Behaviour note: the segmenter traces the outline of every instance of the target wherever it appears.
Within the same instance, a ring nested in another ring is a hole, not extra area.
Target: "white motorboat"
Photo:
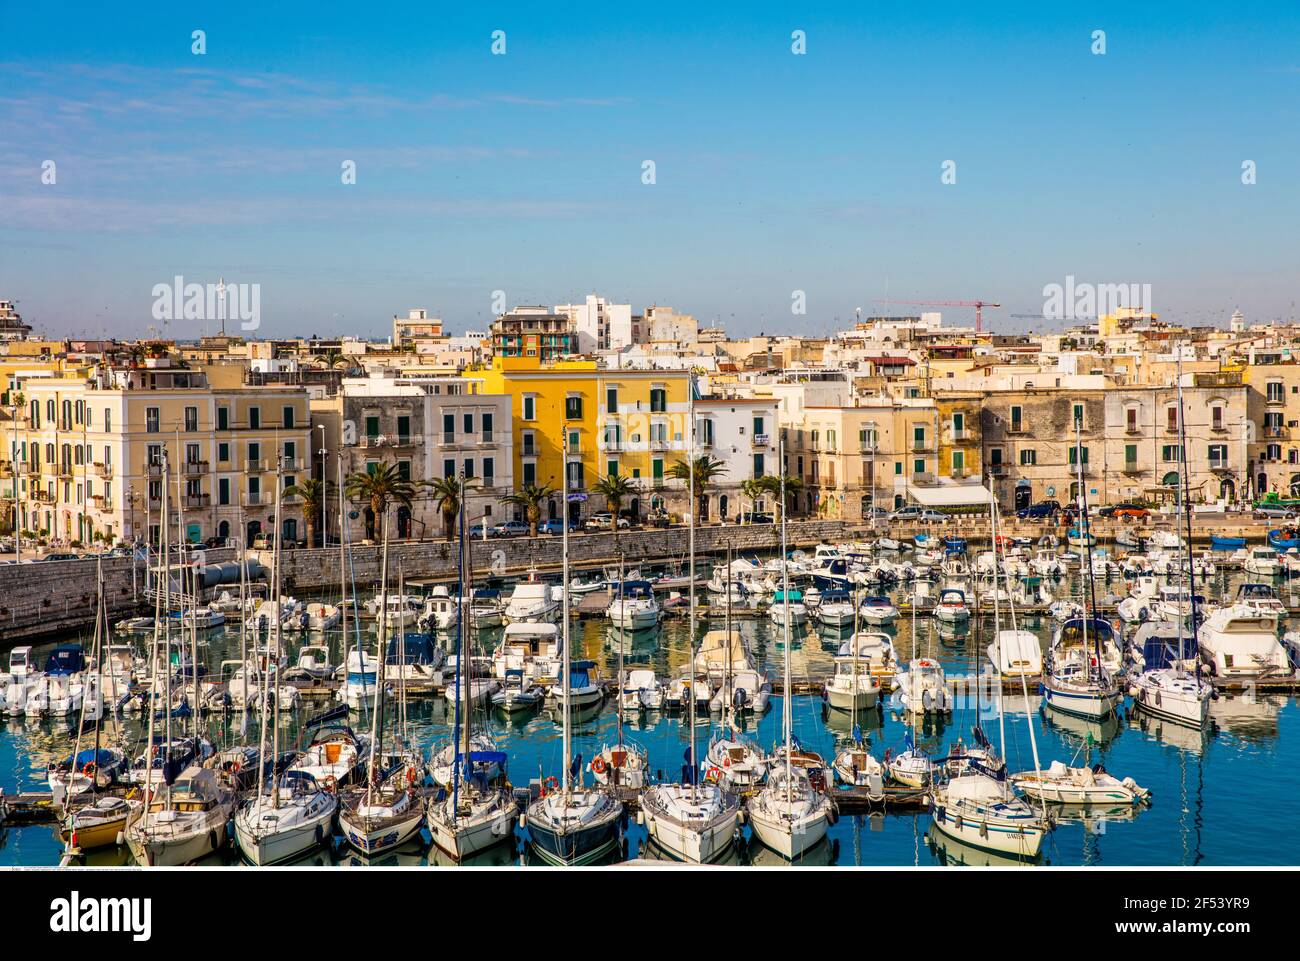
[[[554,623],[558,617],[560,604],[555,598],[548,584],[536,580],[536,571],[531,571],[529,580],[522,581],[515,585],[514,589],[502,613],[502,621],[507,625],[522,623]]]
[[[747,666],[727,674],[709,701],[709,711],[714,712],[721,712],[725,706],[735,712],[750,712],[761,716],[768,710],[772,689],[771,681],[762,673]]]
[[[807,616],[807,610],[803,602],[803,594],[798,590],[787,591],[778,590],[774,595],[768,610],[769,617],[778,627],[788,620],[791,627],[795,627],[806,622]]]
[[[860,666],[865,664],[872,677],[881,682],[882,686],[887,683],[891,684],[899,669],[899,661],[896,649],[890,636],[882,632],[860,632],[841,644],[836,655],[837,659],[852,658],[855,649]]]
[[[447,587],[443,585],[437,585],[432,590],[418,619],[420,627],[427,631],[448,631],[456,629],[459,623],[461,600],[451,597]]]
[[[495,677],[504,679],[509,670],[521,670],[526,680],[554,682],[558,680],[562,658],[562,638],[559,625],[549,622],[512,622],[506,626],[501,640],[492,656],[492,670]]]
[[[939,598],[934,610],[934,615],[938,620],[948,622],[961,622],[969,620],[971,613],[963,591],[955,588],[946,588],[940,592]]]
[[[1278,551],[1270,546],[1258,546],[1249,550],[1244,566],[1245,573],[1260,576],[1274,577],[1283,573],[1284,566]]]
[[[880,679],[872,675],[869,663],[851,654],[847,656],[835,656],[834,661],[834,674],[825,682],[825,691],[831,709],[856,713],[877,707],[881,685]]]
[[[596,666],[594,661],[571,661],[568,675],[552,686],[549,694],[557,707],[562,707],[567,696],[570,711],[578,712],[601,703],[604,697],[604,689],[593,680],[591,673]]]
[[[377,681],[379,658],[377,651],[367,651],[362,645],[350,648],[347,657],[344,681],[339,693],[340,699],[355,709],[365,702],[373,699]]]
[[[540,686],[525,679],[522,669],[511,669],[506,672],[506,676],[501,687],[490,695],[492,707],[509,715],[514,715],[530,711],[538,707],[544,701],[545,693]]]
[[[1213,687],[1192,673],[1178,668],[1163,668],[1143,672],[1130,680],[1130,693],[1138,709],[1161,718],[1201,729],[1208,723],[1210,703],[1213,697]]]
[[[859,609],[859,617],[869,625],[880,626],[892,624],[897,620],[899,612],[890,599],[886,596],[871,596],[864,599]]]
[[[1043,654],[1037,637],[1032,631],[1004,629],[998,632],[993,642],[987,650],[988,661],[1002,679],[1013,679],[1039,677],[1043,671]]]
[[[625,712],[635,712],[643,710],[660,710],[663,706],[664,697],[662,686],[652,668],[636,668],[627,673],[621,692],[622,707]]]
[[[341,620],[341,609],[335,605],[319,602],[308,603],[305,611],[307,628],[312,631],[326,631],[338,626]]]
[[[1253,678],[1288,675],[1291,669],[1286,653],[1278,639],[1276,619],[1234,605],[1214,611],[1196,633],[1201,658],[1212,675],[1222,678]]]
[[[1054,761],[1044,770],[1023,772],[1011,776],[1012,786],[1031,798],[1051,803],[1078,805],[1113,805],[1136,804],[1147,800],[1151,792],[1137,785],[1132,778],[1119,779],[1105,771],[1101,764],[1079,767],[1069,766],[1059,761]]]
[[[952,699],[947,689],[945,675],[939,662],[933,658],[923,657],[911,660],[906,670],[898,673],[894,678],[898,688],[898,699],[904,710],[911,714],[944,714],[952,712]]]
[[[632,632],[652,629],[658,625],[661,615],[661,610],[655,597],[650,582],[642,580],[626,580],[612,586],[613,598],[606,610],[606,614],[615,628],[623,631]]]
[[[837,629],[852,625],[854,622],[855,612],[851,597],[846,591],[829,590],[821,595],[819,603],[814,613],[815,619],[821,624],[826,627]]]

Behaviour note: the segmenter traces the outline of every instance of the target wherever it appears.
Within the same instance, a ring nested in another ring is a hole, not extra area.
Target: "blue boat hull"
[[[533,848],[542,859],[553,865],[576,866],[590,864],[602,858],[616,847],[620,840],[620,818],[612,818],[609,822],[574,832],[559,833],[529,821],[528,829]]]

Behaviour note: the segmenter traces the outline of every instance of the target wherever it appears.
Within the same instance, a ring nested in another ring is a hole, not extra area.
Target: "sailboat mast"
[[[279,780],[274,769],[279,756],[279,720],[278,663],[282,648],[283,601],[282,596],[282,558],[283,544],[282,501],[283,491],[282,470],[283,462],[281,457],[277,457],[276,487],[274,517],[273,558],[274,569],[275,621],[272,630],[273,643],[267,655],[266,672],[263,681],[263,688],[270,690],[272,683],[272,664],[276,664],[274,679],[277,689],[272,694],[273,707],[272,726],[273,737],[272,760],[272,807],[279,809]]]
[[[570,644],[569,601],[570,596],[569,573],[569,547],[568,432],[565,428],[563,435],[564,468],[562,496],[562,699],[563,716],[562,731],[562,777],[563,797],[567,805],[571,790],[570,766],[571,762]]]
[[[1088,649],[1088,629],[1096,608],[1091,536],[1083,471],[1083,454],[1081,444],[1081,425],[1082,415],[1074,417],[1076,473],[1079,492],[1076,504],[1078,517],[1076,523],[1080,541],[1081,571],[1081,592],[1083,597],[1085,583],[1088,592],[1084,600],[1084,615],[1082,621],[1084,657]],[[1097,658],[1097,676],[1102,672],[1100,641],[1099,636],[1095,639]]]
[[[340,574],[341,654],[343,658],[345,680],[348,668],[349,652],[347,613],[348,604],[347,585],[347,531],[344,494],[342,458],[341,449],[336,458],[336,471],[339,497],[340,551]]]
[[[724,676],[722,686],[722,731],[725,738],[729,719],[733,728],[735,723],[734,704],[729,706],[728,701],[734,699],[734,693],[731,689],[731,642],[732,618],[731,614],[732,596],[732,544],[729,539],[727,547],[727,565],[724,580],[724,586],[726,601],[726,612],[725,625],[727,644],[727,649],[724,661]]]
[[[367,807],[372,803],[376,772],[382,745],[379,740],[382,730],[380,719],[382,711],[382,695],[384,684],[384,666],[386,658],[388,609],[387,581],[389,552],[387,513],[385,509],[382,520],[383,536],[378,634],[378,650],[376,670],[376,686],[374,695],[371,736],[371,749],[368,766],[366,800]]]
[[[469,764],[472,700],[470,687],[465,669],[470,656],[468,637],[468,617],[466,607],[466,598],[472,595],[469,583],[472,579],[472,557],[466,532],[466,511],[464,486],[462,485],[459,514],[459,536],[460,596],[458,604],[458,636],[457,713],[463,713],[463,718],[457,718],[458,737],[463,737],[463,761],[456,763],[453,756],[453,804],[452,817],[454,823],[458,815],[459,799],[459,788],[462,781],[462,764]]]
[[[785,764],[787,804],[792,803],[791,764],[792,740],[791,671],[790,648],[791,642],[789,586],[787,548],[787,510],[784,435],[782,430],[779,440],[778,465],[781,472],[780,490],[781,502],[781,550],[782,594],[784,607],[783,626],[784,651],[783,668],[783,721],[785,744]]]
[[[1191,615],[1191,629],[1194,633],[1199,625],[1199,619],[1196,600],[1194,565],[1192,557],[1192,515],[1189,472],[1187,468],[1186,443],[1186,431],[1182,383],[1181,350],[1180,346],[1177,361],[1177,394],[1178,404],[1180,477],[1187,538],[1186,551],[1190,611]],[[1180,631],[1180,661],[1183,657]]]
[[[692,375],[688,384],[688,410],[687,439],[689,531],[688,536],[688,576],[689,580],[688,643],[690,680],[689,707],[689,754],[691,797],[693,803],[696,798],[695,717],[696,690],[695,635],[696,631],[695,612],[695,522],[696,518],[695,489],[695,419],[693,403],[694,385]]]
[[[621,751],[623,741],[623,698],[624,676],[624,646],[626,638],[622,633],[616,633],[618,641],[618,694],[616,720],[617,744]],[[619,551],[620,611],[620,618],[626,619],[625,604],[625,564],[623,551]],[[612,773],[614,782],[618,782],[619,769],[615,768]]]

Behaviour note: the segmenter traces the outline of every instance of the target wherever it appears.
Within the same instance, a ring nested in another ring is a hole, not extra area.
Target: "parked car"
[[[609,512],[599,512],[594,514],[585,522],[584,527],[586,531],[605,531],[612,530],[614,525],[613,515]],[[618,529],[626,529],[630,527],[630,522],[626,517],[620,516],[617,522]]]
[[[1144,519],[1150,516],[1150,510],[1144,506],[1128,503],[1108,505],[1097,510],[1097,517],[1111,517],[1137,519]]]
[[[483,522],[478,522],[471,526],[468,531],[468,537],[482,539],[484,536],[485,526]],[[492,527],[487,527],[487,536],[493,536]]]
[[[563,533],[563,521],[559,518],[552,518],[545,521],[539,525],[539,534],[555,536],[561,536]],[[580,522],[575,518],[570,518],[569,523],[569,529],[570,533],[578,532],[581,528]]]
[[[1295,520],[1298,514],[1294,508],[1279,504],[1262,504],[1256,505],[1252,513],[1255,518],[1262,519],[1272,519]]]
[[[660,509],[652,510],[647,521],[650,526],[657,528],[666,528],[671,526],[672,522],[672,517],[670,513],[661,508]]]
[[[1061,510],[1061,506],[1057,500],[1046,500],[1017,511],[1017,518],[1022,519],[1046,519],[1052,517]]]
[[[745,512],[742,516],[742,523],[749,524],[755,524],[774,523],[775,521],[773,514],[768,512]]]
[[[205,547],[211,549],[224,548],[226,545],[227,538],[217,536],[213,536],[206,539],[203,543]]]
[[[514,537],[529,536],[530,532],[530,527],[526,522],[512,520],[495,525],[492,529],[492,536],[499,537]]]
[[[45,554],[42,559],[44,561],[55,561],[78,560],[78,555],[74,553],[60,552]]]
[[[942,521],[947,519],[947,515],[939,511],[929,508],[925,508],[918,505],[908,505],[892,512],[887,517],[892,521]]]

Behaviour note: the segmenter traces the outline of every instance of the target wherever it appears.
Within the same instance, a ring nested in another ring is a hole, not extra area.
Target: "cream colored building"
[[[20,527],[65,543],[158,537],[164,477],[168,478],[168,525],[180,524],[187,539],[198,542],[213,536],[252,536],[272,529],[278,461],[282,486],[289,487],[310,477],[312,455],[307,394],[301,387],[251,387],[210,384],[207,373],[166,356],[150,356],[137,365],[97,368],[87,377],[41,378],[23,382],[24,409],[4,443],[17,473],[16,497]],[[288,539],[301,540],[305,535],[299,499],[290,496],[282,506],[283,532]]]

